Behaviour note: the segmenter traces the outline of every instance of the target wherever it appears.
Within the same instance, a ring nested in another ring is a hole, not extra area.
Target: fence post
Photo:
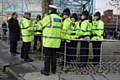
[[[41,53],[40,51],[41,55],[40,57],[42,58],[40,60],[42,61],[44,58],[44,50],[42,42],[43,44],[43,40],[41,40]]]
[[[103,44],[101,44],[101,46],[100,57],[99,70],[98,72],[102,72],[102,61],[103,49]]]
[[[66,70],[66,62],[67,50],[67,43],[65,41],[65,43],[64,47],[65,45],[64,50],[64,69],[62,70]]]

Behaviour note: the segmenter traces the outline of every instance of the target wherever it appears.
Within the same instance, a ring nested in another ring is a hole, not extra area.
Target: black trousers
[[[31,44],[31,42],[24,42],[22,43],[21,54],[21,58],[28,59],[30,57],[28,55],[30,50]]]
[[[87,65],[88,60],[89,48],[89,42],[85,41],[81,41],[80,50],[80,60],[81,64]]]
[[[76,54],[77,42],[76,41],[72,41],[69,43],[67,43],[67,52],[66,61],[69,62],[72,60],[74,60],[72,61],[76,60]]]
[[[59,47],[58,52],[61,52],[63,54],[58,54],[57,58],[58,57],[62,57],[64,60],[64,47],[65,49],[64,45],[65,47],[65,42],[63,40],[61,43],[60,49]]]
[[[14,53],[18,52],[16,51],[17,49],[17,42],[19,41],[14,41],[10,40],[10,52],[14,54]]]
[[[55,73],[56,71],[56,61],[57,63],[56,58],[56,53],[57,49],[53,48],[44,48],[45,57],[44,66],[44,71],[48,73],[51,71],[53,72],[51,73]]]
[[[64,53],[64,47],[65,49],[64,45],[65,47],[65,41],[63,41],[62,40],[61,45],[59,49],[60,52]]]
[[[33,49],[36,50],[37,48],[37,42],[39,39],[40,45],[41,48],[42,44],[42,40],[41,36],[34,36],[34,45]]]
[[[100,61],[100,56],[101,46],[102,42],[98,41],[94,42],[92,42],[93,50],[93,57],[94,55],[93,59],[93,63],[99,63]]]

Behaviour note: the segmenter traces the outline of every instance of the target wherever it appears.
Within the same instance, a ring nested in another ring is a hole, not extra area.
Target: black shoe
[[[23,60],[26,62],[33,62],[33,60],[29,58]]]
[[[47,72],[43,70],[41,70],[41,74],[46,75],[44,76],[49,76],[50,75],[49,72]]]

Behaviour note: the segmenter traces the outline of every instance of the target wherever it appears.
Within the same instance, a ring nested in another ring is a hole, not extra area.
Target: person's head
[[[71,9],[67,8],[65,10],[64,8],[63,15],[63,19],[65,19],[69,17],[70,15],[70,10]]]
[[[87,11],[83,11],[81,15],[81,20],[85,20],[89,19],[89,12]]]
[[[48,10],[49,14],[56,13],[57,13],[57,7],[53,5],[49,5],[49,12]]]
[[[37,15],[36,20],[41,20],[41,15]]]
[[[27,12],[25,12],[24,15],[25,18],[30,19],[31,17],[31,13]]]
[[[94,19],[96,20],[100,20],[101,18],[101,13],[100,12],[96,12],[94,15]]]
[[[73,13],[71,17],[71,19],[75,22],[77,22],[78,18],[77,14],[75,13]]]
[[[11,16],[12,16],[13,19],[17,19],[18,16],[16,12],[13,12]]]

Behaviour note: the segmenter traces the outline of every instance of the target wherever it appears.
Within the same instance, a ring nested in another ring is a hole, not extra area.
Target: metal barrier
[[[119,67],[120,66],[119,62],[120,64],[120,62],[118,59],[117,62],[113,61],[114,62],[107,61],[109,62],[103,62],[103,57],[107,57],[106,60],[108,57],[112,57],[111,58],[112,61],[113,57],[119,57],[120,59],[120,55],[113,55],[115,54],[111,55],[104,55],[103,52],[103,43],[107,43],[107,42],[111,43],[112,42],[113,43],[120,42],[119,40],[97,40],[101,42],[102,42],[100,56],[100,61],[98,66],[93,66],[91,63],[93,62],[88,62],[89,65],[84,68],[79,68],[78,65],[82,63],[78,60],[78,57],[76,60],[69,62],[66,61],[66,57],[69,56],[74,56],[79,57],[80,55],[81,54],[72,55],[68,55],[67,52],[67,47],[68,49],[67,44],[66,42],[64,46],[61,47],[64,47],[64,51],[62,52],[58,52],[59,55],[63,55],[64,55],[64,59],[63,60],[62,56],[59,56],[58,60],[58,65],[61,65],[59,63],[63,62],[64,61],[64,63],[62,67],[63,67],[63,71],[67,72],[65,71],[72,71],[70,70],[75,71],[79,72],[79,71],[84,74],[83,72],[89,71],[88,74],[93,72],[94,73],[98,72],[99,73],[105,72],[105,70],[109,70],[106,72],[109,72],[110,68],[113,64],[117,64],[115,65]],[[79,43],[78,44],[82,41],[84,40],[75,39],[71,41],[75,41]],[[95,40],[85,40],[89,42],[89,43],[97,41]],[[79,51],[78,50],[80,49],[80,46],[77,46],[76,50],[77,50],[78,53]],[[68,48],[72,49],[74,49],[76,48],[70,47]],[[67,65],[67,63],[70,63],[70,65]],[[90,57],[94,55],[89,55]],[[91,71],[94,70],[95,70],[95,72]],[[88,49],[92,49],[94,48],[90,48]],[[116,53],[120,53],[120,52],[116,52]],[[117,70],[119,71],[118,68]]]
[[[103,79],[105,77],[106,77],[103,73],[107,74],[111,72],[111,68],[109,67],[113,67],[114,69],[113,68],[114,73],[119,72],[120,74],[120,57],[119,53],[120,53],[119,51],[118,53],[116,49],[115,52],[116,55],[108,55],[110,54],[104,55],[103,51],[104,53],[104,46],[105,48],[104,43],[110,42],[108,43],[116,43],[116,44],[112,44],[112,45],[116,45],[117,44],[118,46],[119,48],[120,44],[118,44],[119,40],[104,40],[102,41],[103,43],[101,47],[101,55],[100,62],[98,66],[93,66],[90,61],[87,66],[83,68],[79,68],[79,66],[78,66],[81,62],[78,60],[80,55],[78,54],[80,47],[81,46],[74,47],[76,48],[72,47],[68,47],[71,49],[75,49],[77,50],[77,54],[75,55],[67,55],[67,47],[68,49],[67,43],[63,44],[65,45],[61,47],[64,49],[60,51],[62,52],[57,52],[59,56],[57,58],[58,61],[57,66],[57,71],[58,73],[56,74],[58,78],[58,79],[55,80],[92,80],[90,79],[86,79],[80,75],[85,75],[85,77],[87,77],[86,75],[89,75],[92,79],[93,80],[98,80],[95,76],[94,74],[100,74],[103,78],[100,78],[101,79],[103,80]],[[37,72],[40,71],[40,67],[44,67],[42,65],[38,65],[38,64],[42,64],[44,62],[42,62],[44,57],[44,55],[43,46],[40,54],[35,54],[37,56],[41,54],[41,58],[39,59],[43,59],[40,61],[41,63],[37,62],[37,66],[36,63],[31,63],[25,65],[30,66],[31,66],[33,70],[34,68],[36,73]],[[12,59],[12,62],[15,61],[15,63],[11,63],[7,65],[4,65],[3,70],[4,71],[5,71],[11,68],[11,67],[15,68],[17,67],[15,66],[20,66],[26,63],[26,62],[19,60],[21,61],[16,62],[16,61]],[[76,60],[70,61],[72,62],[67,62],[66,60],[66,56],[75,56],[77,57]],[[23,68],[24,72],[25,73],[17,74],[17,76],[20,76],[18,77],[23,78],[23,74],[24,75],[28,73],[28,70],[24,70]],[[105,62],[103,61],[104,57],[111,57],[111,60],[105,61]],[[80,46],[80,42],[83,40],[76,39],[72,41],[76,41]],[[77,77],[77,79],[69,79],[72,77]],[[88,40],[89,44],[90,43],[95,41]],[[115,57],[117,61],[116,61],[112,58]],[[113,80],[111,79],[104,79],[104,80]],[[61,65],[61,62],[63,62],[63,65]],[[70,65],[69,65],[66,63],[70,63]],[[109,47],[107,44],[107,48]],[[88,49],[92,49],[91,47]],[[90,57],[93,55],[89,55]],[[23,67],[19,67],[17,68],[21,68]],[[67,78],[65,77],[66,75],[67,77]],[[120,79],[115,79],[118,80]],[[15,67],[13,67],[14,65]],[[76,76],[73,76],[74,75]]]
[[[61,47],[65,48],[62,50],[64,51],[59,52],[59,51],[57,52],[59,56],[57,58],[58,61],[57,66],[57,70],[59,73],[64,72],[75,72],[77,74],[92,74],[90,73],[94,74],[99,73],[104,73],[102,72],[107,73],[109,73],[111,69],[112,68],[109,68],[113,66],[113,68],[115,64],[117,66],[114,68],[114,72],[117,71],[119,71],[120,74],[120,68],[119,70],[120,66],[120,62],[119,58],[120,60],[120,56],[119,54],[120,52],[116,52],[115,51],[116,55],[112,54],[114,55],[111,55],[107,54],[109,55],[104,55],[103,53],[104,43],[108,43],[106,42],[113,43],[120,42],[119,40],[99,40],[103,42],[102,46],[101,47],[100,62],[98,66],[93,66],[91,63],[93,62],[88,62],[89,66],[88,64],[85,68],[79,68],[79,67],[78,65],[82,63],[78,60],[80,56],[78,53],[80,48],[80,46],[77,46],[77,48],[75,47],[76,48],[72,47],[68,47],[71,49],[75,49],[77,50],[77,54],[75,55],[67,55],[67,50],[68,46],[67,48],[67,43],[63,44],[65,45]],[[77,57],[76,60],[69,62],[66,61],[66,57],[69,56],[75,56]],[[105,57],[111,57],[111,60],[113,61],[108,61],[110,60],[103,62],[103,58]],[[41,58],[39,58],[43,60],[44,56],[43,46],[41,51],[40,55],[41,53]],[[80,45],[80,42],[84,40],[75,39],[71,41],[75,41],[79,44],[77,45]],[[19,63],[12,64],[13,65],[12,66],[26,63],[24,62],[17,62]],[[85,40],[89,42],[89,43],[94,42],[96,41],[92,40]],[[2,71],[5,71],[5,68],[10,66],[11,64],[9,65],[4,66],[4,70]],[[113,57],[118,57],[116,58],[117,60],[116,62],[113,58]],[[63,62],[63,65],[61,65],[61,62]],[[67,63],[70,63],[70,65],[67,65]],[[89,49],[94,49],[90,47]],[[94,55],[89,55],[90,57]],[[120,44],[119,45],[120,47]],[[108,45],[107,46],[108,48]]]

